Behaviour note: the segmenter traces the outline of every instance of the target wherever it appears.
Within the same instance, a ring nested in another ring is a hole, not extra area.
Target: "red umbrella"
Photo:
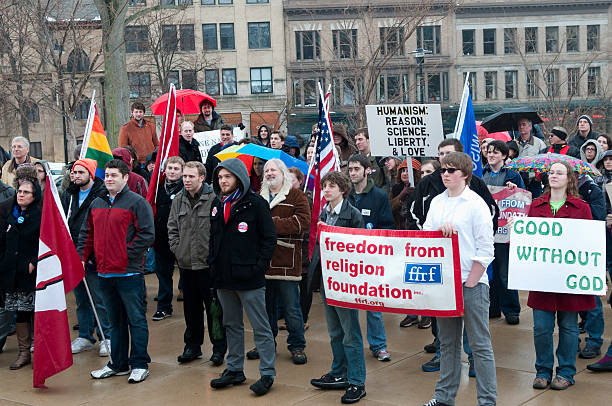
[[[488,133],[487,138],[492,138],[496,140],[500,140],[506,142],[507,142],[513,139],[512,138],[508,131],[504,131],[500,132]]]
[[[183,115],[194,114],[200,114],[200,103],[204,100],[209,100],[216,108],[216,100],[208,94],[196,90],[188,89],[176,90],[176,95],[177,109],[180,110]],[[166,112],[168,97],[168,93],[166,93],[161,96],[151,105],[151,109],[154,115],[164,115]]]
[[[488,136],[488,132],[485,128],[481,126],[481,121],[476,121],[476,125],[478,138],[479,143],[480,143]]]

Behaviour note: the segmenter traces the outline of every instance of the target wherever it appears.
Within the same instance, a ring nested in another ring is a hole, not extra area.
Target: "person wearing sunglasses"
[[[495,363],[489,328],[489,287],[486,269],[494,258],[494,243],[492,229],[493,224],[487,204],[468,185],[472,177],[472,160],[468,155],[460,152],[452,152],[442,157],[440,173],[446,190],[433,199],[423,227],[424,231],[441,231],[446,238],[457,234],[459,242],[461,273],[463,288],[464,317],[438,317],[437,321],[441,355],[440,360],[440,377],[437,383],[433,399],[425,405],[430,406],[454,405],[461,378],[461,347],[458,343],[462,338],[464,325],[474,359],[478,405],[496,404],[497,392]]]

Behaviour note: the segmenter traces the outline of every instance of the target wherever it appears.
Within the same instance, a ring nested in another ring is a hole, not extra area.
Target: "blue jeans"
[[[77,308],[76,313],[79,326],[79,337],[86,339],[95,344],[94,329],[97,334],[99,340],[102,341],[102,336],[97,325],[95,318],[87,292],[83,282],[80,282],[74,290]],[[104,336],[110,340],[110,327],[107,312],[100,290],[100,278],[95,270],[95,266],[90,264],[86,264],[85,279],[89,288],[99,320],[103,330]]]
[[[137,276],[100,278],[100,289],[107,311],[111,332],[111,349],[112,361],[107,366],[116,371],[126,371],[130,368],[146,369],[151,361],[147,351],[149,332],[145,313],[144,296],[144,278],[142,274]],[[130,337],[131,339],[131,351],[128,358],[128,352],[130,348]]]
[[[554,360],[554,352],[553,333],[555,325],[555,315],[559,329],[559,341],[556,353],[558,364],[556,375],[574,383],[574,376],[576,372],[576,358],[578,345],[579,333],[577,322],[578,312],[554,312],[533,309],[534,329],[534,341],[536,353],[536,361],[535,365],[537,376],[551,381],[553,372]]]
[[[596,308],[586,311],[586,320],[584,328],[588,336],[585,338],[586,346],[599,349],[603,346],[603,341],[602,337],[604,330],[604,319],[601,299],[597,296],[595,296]]]
[[[325,298],[325,290],[322,282],[320,290],[324,305],[325,313],[333,356],[332,365],[329,374],[335,377],[346,377],[351,385],[364,386],[366,377],[366,370],[363,345],[363,341],[360,328],[358,310],[327,305]]]
[[[366,319],[367,321],[367,340],[370,346],[371,351],[375,356],[380,351],[386,349],[386,334],[383,322],[382,312],[367,311]]]
[[[304,350],[306,343],[304,335],[304,323],[300,303],[299,282],[297,281],[266,279],[266,287],[265,291],[266,297],[266,309],[268,316],[271,329],[274,337],[278,335],[278,322],[279,316],[277,302],[283,310],[284,319],[286,323],[289,334],[287,340],[289,351]]]
[[[145,271],[149,272],[153,272],[155,269],[155,265],[156,261],[155,252],[153,248],[149,248],[146,253],[145,260]]]
[[[155,259],[154,263],[155,267],[155,272],[159,283],[158,287],[157,302],[157,311],[161,311],[167,313],[172,314],[173,310],[172,306],[173,290],[173,277],[175,258],[172,253],[163,253],[155,252]]]

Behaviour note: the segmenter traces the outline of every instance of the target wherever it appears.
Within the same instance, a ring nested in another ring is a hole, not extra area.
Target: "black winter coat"
[[[275,226],[271,216],[268,203],[260,196],[246,188],[247,192],[236,202],[232,205],[227,224],[224,220],[223,206],[218,197],[214,200],[211,210],[211,235],[208,262],[210,266],[214,288],[234,290],[251,290],[260,288],[265,285],[265,275],[277,244],[277,238]]]
[[[167,226],[173,199],[183,188],[182,180],[180,180],[173,184],[164,183],[157,189],[156,212],[154,220],[155,228],[155,241],[153,245],[155,252],[163,256],[173,255],[169,246],[168,228]]]
[[[20,216],[14,217],[13,208],[16,203],[16,197],[8,211],[5,227],[3,227],[0,239],[0,247],[2,247],[2,259],[0,267],[0,290],[7,292],[23,292],[27,293],[35,291],[36,270],[29,274],[29,264],[36,266],[38,258],[39,238],[42,209],[40,203],[40,190],[36,184],[37,191],[35,199]],[[19,217],[24,217],[22,222],[17,221]]]
[[[89,207],[95,198],[105,196],[107,191],[102,180],[98,178],[95,178],[91,191],[80,207],[78,206],[79,192],[79,187],[73,183],[71,183],[62,195],[61,200],[64,212],[66,214],[72,240],[76,245],[78,242],[79,235],[81,228],[87,217]]]
[[[201,154],[199,149],[199,145],[200,145],[198,141],[194,139],[190,143],[181,136],[179,138],[179,155],[185,162],[194,161],[202,162]]]

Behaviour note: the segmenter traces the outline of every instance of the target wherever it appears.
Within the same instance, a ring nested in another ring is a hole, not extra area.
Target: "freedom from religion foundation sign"
[[[508,288],[513,289],[546,292],[601,295],[605,293],[606,277],[605,222],[601,221],[557,218],[524,217],[514,219],[510,235]]]
[[[336,306],[375,311],[431,316],[454,317],[463,315],[463,304],[461,276],[457,236],[446,238],[439,232],[392,230],[376,230],[358,229],[321,225],[319,239],[323,282],[327,303]]]
[[[366,105],[366,112],[371,152],[375,156],[399,156],[422,157],[433,157],[438,156],[438,145],[444,138],[440,104],[403,104],[401,105]]]

